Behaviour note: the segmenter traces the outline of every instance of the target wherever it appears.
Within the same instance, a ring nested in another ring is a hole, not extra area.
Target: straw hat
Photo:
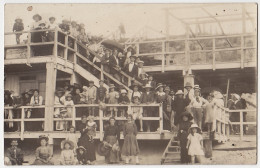
[[[138,60],[138,65],[140,63],[144,64],[144,61],[140,60],[139,62]]]
[[[40,140],[45,139],[48,143],[49,138],[45,135],[40,135],[39,137],[39,141],[42,141]]]
[[[165,86],[161,83],[158,83],[156,88],[154,89],[157,90],[159,88]]]
[[[240,98],[240,96],[239,95],[234,93],[235,94],[230,94],[233,95],[238,101]]]
[[[127,94],[127,91],[124,89],[122,89],[121,92],[121,94]]]
[[[36,17],[39,17],[39,20],[42,20],[42,17],[38,14],[37,14],[33,15],[33,17],[34,21]]]
[[[100,156],[105,156],[109,154],[109,146],[107,146],[103,143],[101,143],[98,145],[97,152]]]
[[[87,117],[87,120],[93,119],[94,121],[94,116],[91,115]]]
[[[54,19],[55,20],[57,19],[55,17],[51,17],[50,16],[49,21]]]
[[[195,124],[190,125],[192,126],[188,129],[188,133],[189,131],[190,133],[192,128],[197,128],[198,131],[196,132],[200,133],[201,131],[201,130],[198,126],[198,125],[194,123]]]
[[[197,89],[195,90],[199,90],[202,89],[198,86],[200,85],[194,85],[194,90]]]
[[[145,88],[152,88],[150,84],[145,84],[147,85],[143,86]]]
[[[67,99],[69,97],[73,98],[72,97],[72,95],[70,94],[68,94],[64,97]]]
[[[184,88],[188,87],[192,87],[191,83],[190,82],[186,82],[185,87]]]
[[[133,90],[135,88],[133,87],[138,87],[139,90],[143,87],[138,83],[135,81],[134,82],[129,88]]]
[[[178,90],[175,95],[184,95],[183,91],[182,90]]]
[[[83,90],[88,90],[88,87],[87,86],[83,86]]]
[[[61,149],[65,149],[65,144],[69,144],[70,145],[70,149],[74,149],[74,143],[72,141],[68,140],[63,140],[61,143]]]
[[[184,112],[180,114],[180,117],[182,120],[183,116],[189,117],[188,118],[189,121],[193,119],[193,117],[191,113],[186,111],[187,112]]]

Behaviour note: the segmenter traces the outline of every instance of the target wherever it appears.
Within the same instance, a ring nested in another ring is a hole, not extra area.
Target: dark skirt
[[[119,151],[113,151],[112,148],[111,148],[108,154],[108,155],[105,156],[105,161],[108,163],[119,163]],[[110,145],[114,146],[113,145],[117,143],[117,137],[115,136],[107,136],[106,139],[106,143],[107,141]]]
[[[181,150],[181,163],[188,163],[190,162],[190,158],[188,154],[188,149],[186,148],[187,142],[188,133],[186,131],[182,133],[179,133],[180,144]]]
[[[122,149],[122,154],[126,156],[134,156],[138,155],[139,151],[139,148],[137,140],[135,135],[133,134],[128,134],[125,136],[124,143]]]
[[[96,160],[95,148],[95,144],[93,139],[92,141],[89,137],[85,132],[80,138],[78,144],[78,146],[82,146],[86,149],[87,153],[86,156],[87,160],[91,161],[91,162]]]

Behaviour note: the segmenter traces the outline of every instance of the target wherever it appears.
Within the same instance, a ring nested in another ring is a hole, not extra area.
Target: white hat
[[[124,89],[122,89],[121,92],[121,94],[126,93],[128,92]]]
[[[201,87],[200,89],[199,85],[194,85],[194,89],[199,89],[200,91]]]
[[[144,61],[141,60],[137,62],[139,63],[137,64],[142,63],[144,64]]]
[[[88,90],[88,87],[87,86],[83,86],[83,90]]]
[[[175,95],[180,95],[180,94],[184,95],[184,94],[182,90],[178,90]]]
[[[201,130],[196,123],[195,123],[191,125],[188,131],[189,133],[190,131],[190,129],[195,128],[197,128],[199,133],[200,131],[201,133]]]
[[[238,101],[240,98],[241,97],[237,94],[230,94],[233,95]]]
[[[145,88],[151,88],[151,85],[147,83],[144,87]]]

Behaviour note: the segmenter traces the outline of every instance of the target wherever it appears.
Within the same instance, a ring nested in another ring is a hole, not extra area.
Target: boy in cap
[[[21,18],[19,17],[18,16],[15,20],[15,22],[13,26],[13,32],[17,32],[25,30],[24,29],[24,25]],[[20,35],[21,37],[22,33],[17,33],[16,36],[16,40],[17,44],[20,44]]]
[[[24,157],[22,150],[16,146],[18,146],[18,141],[15,139],[14,138],[11,142],[11,147],[7,149],[7,156],[5,157],[5,161],[6,160],[8,165],[22,165],[22,164],[24,160],[23,155]]]
[[[88,104],[95,104],[96,99],[97,95],[97,89],[94,85],[94,81],[89,81],[88,96]],[[90,107],[90,115],[94,116],[95,109],[94,107]]]

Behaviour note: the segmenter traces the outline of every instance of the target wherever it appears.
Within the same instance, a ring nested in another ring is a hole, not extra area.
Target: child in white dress
[[[190,133],[187,138],[188,140],[186,148],[188,149],[188,155],[192,156],[191,157],[191,163],[194,164],[195,162],[195,158],[197,159],[198,163],[201,163],[201,156],[205,155],[204,154],[203,147],[203,138],[201,134],[199,134],[201,131],[197,124],[192,124],[188,132]]]
[[[75,155],[76,155],[77,144],[78,142],[78,138],[75,132],[76,132],[75,127],[71,126],[69,130],[70,131],[66,138],[66,140],[72,141],[74,145],[74,146],[73,150]]]
[[[141,107],[135,106],[131,108],[131,111],[128,111],[128,116],[129,114],[133,116],[133,120],[137,120],[135,119],[139,120],[140,124],[140,132],[143,132],[143,120],[142,122],[143,114],[143,108]],[[136,105],[140,105],[140,98],[138,96],[134,96],[133,99],[133,104]]]
[[[73,150],[74,146],[73,142],[68,140],[64,140],[63,142],[62,140],[62,146],[61,157],[60,164],[63,165],[75,165],[76,163],[76,161]]]
[[[96,135],[96,131],[97,125],[95,121],[94,120],[94,116],[88,116],[88,120],[86,128],[88,130],[87,134],[89,137],[91,142],[92,140],[93,142],[93,140]]]

